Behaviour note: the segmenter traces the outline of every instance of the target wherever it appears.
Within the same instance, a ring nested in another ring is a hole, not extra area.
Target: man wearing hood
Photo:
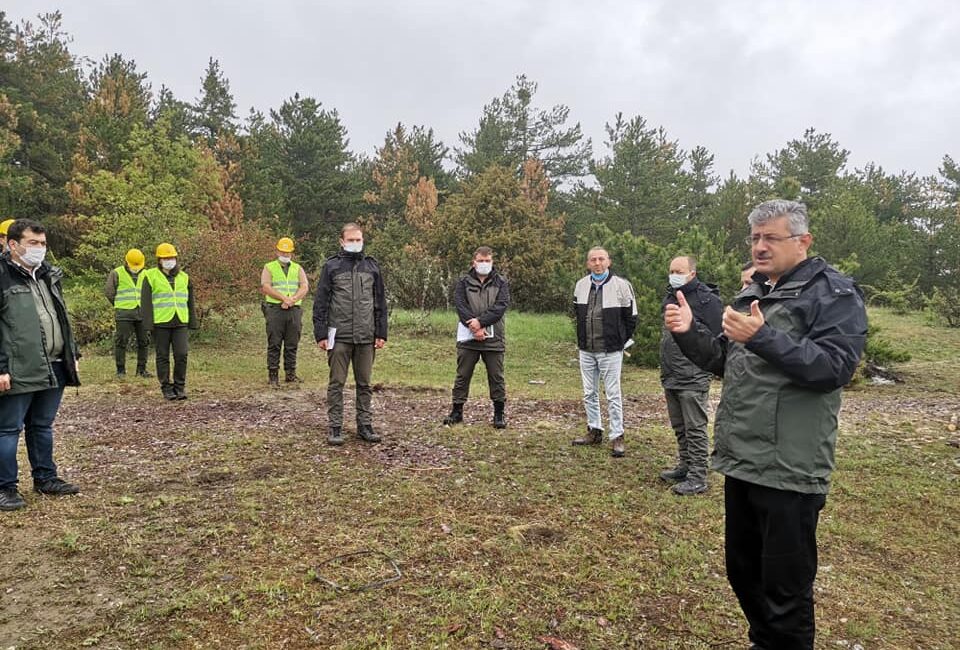
[[[685,496],[701,493],[707,490],[707,471],[709,444],[707,427],[709,391],[711,374],[699,368],[683,354],[669,330],[663,325],[660,349],[660,373],[671,426],[675,433],[678,445],[678,461],[674,468],[661,472],[660,477],[666,481],[676,482],[672,489],[675,494]],[[721,334],[722,306],[717,288],[700,281],[697,275],[696,258],[690,255],[675,257],[670,263],[668,280],[669,287],[663,300],[662,311],[669,305],[677,304],[676,292],[681,290],[691,307],[695,320],[714,335]]]

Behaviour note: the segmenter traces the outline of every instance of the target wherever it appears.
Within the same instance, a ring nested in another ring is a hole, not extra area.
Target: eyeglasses
[[[762,234],[755,234],[745,238],[745,243],[752,246],[756,245],[764,241],[771,245],[775,245],[783,242],[787,240],[804,236],[804,234],[798,234],[787,236],[781,236]]]

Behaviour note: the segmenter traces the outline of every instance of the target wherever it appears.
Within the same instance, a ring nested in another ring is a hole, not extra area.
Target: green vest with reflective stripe
[[[294,262],[291,261],[286,275],[284,275],[282,267],[278,260],[274,260],[264,265],[271,275],[271,287],[280,294],[290,297],[296,293],[299,287],[299,280],[300,266]],[[265,301],[272,304],[279,304],[283,302],[271,296],[266,296]],[[295,305],[300,305],[303,299],[296,301]]]
[[[147,280],[152,289],[153,324],[160,324],[172,321],[175,314],[184,325],[189,324],[188,294],[188,275],[180,270],[175,277],[173,286],[171,286],[169,279],[158,267],[150,270]]]
[[[142,270],[138,275],[135,283],[125,266],[121,266],[115,269],[118,277],[118,282],[116,294],[114,301],[114,308],[117,310],[131,310],[139,307],[143,280],[148,271]]]

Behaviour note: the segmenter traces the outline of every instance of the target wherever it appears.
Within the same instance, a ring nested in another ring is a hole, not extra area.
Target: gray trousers
[[[476,364],[482,358],[487,374],[489,392],[491,400],[495,402],[504,402],[506,398],[504,371],[504,351],[478,350],[457,347],[457,372],[452,393],[452,400],[454,404],[463,404],[468,400],[470,386]]]
[[[354,344],[336,340],[333,350],[326,352],[330,369],[327,396],[329,426],[341,427],[343,422],[343,389],[347,378],[349,366],[352,362],[354,378],[356,385],[356,421],[358,425],[372,425],[372,393],[371,380],[375,354],[374,344]]]
[[[285,371],[287,375],[295,374],[297,362],[297,352],[302,329],[302,310],[298,305],[285,310],[277,304],[264,303],[263,310],[266,321],[267,345],[267,366],[269,370],[279,370],[280,364],[281,348],[283,352],[283,362]]]
[[[142,320],[116,320],[115,344],[114,348],[116,368],[118,372],[125,371],[127,346],[132,337],[136,337],[137,353],[137,371],[145,371],[148,359],[149,341]]]
[[[708,398],[709,390],[683,390],[665,389],[665,393],[670,423],[676,435],[678,446],[678,466],[687,468],[689,479],[706,482],[709,445],[707,428],[708,416]]]

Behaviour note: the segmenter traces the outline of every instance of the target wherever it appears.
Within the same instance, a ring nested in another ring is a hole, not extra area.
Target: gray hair
[[[800,202],[778,199],[764,202],[755,207],[748,217],[748,224],[752,227],[758,226],[777,218],[786,217],[789,221],[789,230],[792,235],[801,235],[809,233],[807,210],[806,205]]]

